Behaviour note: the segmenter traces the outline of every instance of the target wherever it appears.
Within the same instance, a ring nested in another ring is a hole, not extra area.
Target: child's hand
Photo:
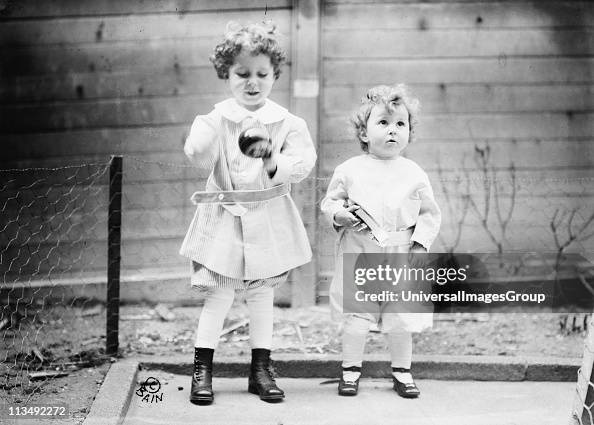
[[[268,131],[263,127],[250,127],[243,130],[240,134],[238,140],[238,144],[241,151],[247,156],[254,158],[267,158],[271,156],[272,152],[272,145]]]
[[[255,158],[259,158],[266,159],[271,157],[272,153],[272,148],[271,143],[267,140],[261,140],[256,143],[252,144],[248,150],[247,149],[246,155]]]
[[[275,155],[272,153],[272,149],[271,148],[267,155],[263,156],[262,155],[263,166],[266,171],[271,178],[273,177],[277,170],[277,163]]]
[[[334,221],[338,226],[345,227],[354,227],[362,224],[361,220],[351,213],[360,208],[358,205],[354,204],[349,206],[344,209],[337,212],[334,216]],[[357,230],[362,230],[361,228]]]
[[[426,265],[427,257],[427,249],[419,243],[415,241],[412,246],[409,252],[409,265],[412,267],[421,268]]]

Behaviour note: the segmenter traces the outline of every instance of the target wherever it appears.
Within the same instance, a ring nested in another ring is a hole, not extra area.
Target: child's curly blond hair
[[[361,105],[355,114],[352,116],[351,121],[354,125],[357,137],[364,152],[368,152],[368,144],[363,138],[366,134],[367,124],[369,117],[374,106],[379,105],[383,105],[390,110],[396,106],[401,104],[405,106],[408,112],[410,132],[409,133],[409,143],[413,142],[415,138],[415,132],[418,122],[418,115],[420,107],[420,103],[418,99],[412,97],[409,93],[408,87],[403,84],[398,84],[391,86],[381,85],[371,88],[361,100]]]
[[[242,51],[246,51],[253,55],[263,54],[269,56],[274,72],[275,79],[279,78],[282,66],[286,60],[286,54],[279,44],[277,37],[276,25],[271,21],[242,25],[234,21],[230,21],[227,25],[224,41],[217,45],[209,59],[213,64],[219,78],[224,79],[229,79],[229,69],[234,63],[236,58]]]

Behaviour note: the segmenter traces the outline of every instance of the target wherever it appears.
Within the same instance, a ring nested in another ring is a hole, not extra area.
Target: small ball
[[[270,156],[271,141],[265,129],[258,127],[244,129],[240,134],[238,140],[238,144],[241,151],[244,155],[256,158],[265,158]],[[265,152],[265,154],[260,155],[258,152]]]

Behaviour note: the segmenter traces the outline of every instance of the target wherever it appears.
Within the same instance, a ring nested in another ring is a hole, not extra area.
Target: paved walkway
[[[577,384],[569,382],[497,382],[417,380],[418,385],[422,391],[421,398],[414,400],[401,399],[392,389],[388,379],[362,379],[358,397],[339,397],[336,392],[336,384],[321,384],[325,379],[297,379],[281,378],[277,381],[287,394],[286,400],[278,404],[270,404],[260,401],[258,397],[247,392],[247,378],[214,378],[215,403],[209,406],[194,406],[188,400],[190,376],[152,370],[139,372],[138,382],[145,382],[148,377],[155,377],[161,384],[150,387],[156,397],[145,392],[144,399],[133,393],[123,425],[153,424],[258,425],[351,425],[397,424],[411,425],[563,425],[568,423]],[[137,384],[135,390],[141,387]]]

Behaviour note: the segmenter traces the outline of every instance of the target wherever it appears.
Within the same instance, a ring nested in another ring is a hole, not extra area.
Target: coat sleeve
[[[434,197],[433,191],[427,176],[425,174],[425,179],[418,192],[421,202],[419,214],[411,240],[419,243],[428,250],[438,235],[441,222],[441,211]]]
[[[302,118],[294,117],[295,123],[289,131],[284,142],[280,152],[276,154],[277,168],[276,172],[270,180],[275,185],[287,183],[297,183],[304,179],[310,172],[315,164],[317,156],[316,151],[305,121]]]
[[[184,151],[188,158],[200,169],[210,171],[213,169],[219,155],[219,146],[217,126],[216,120],[210,115],[200,115],[196,117],[193,123],[189,134],[185,142]]]
[[[334,221],[334,217],[337,212],[344,209],[344,203],[348,198],[348,194],[346,186],[346,180],[344,175],[338,167],[334,173],[330,181],[326,195],[321,202],[321,209],[328,221],[328,222],[332,224],[335,230],[339,230],[339,226]]]

